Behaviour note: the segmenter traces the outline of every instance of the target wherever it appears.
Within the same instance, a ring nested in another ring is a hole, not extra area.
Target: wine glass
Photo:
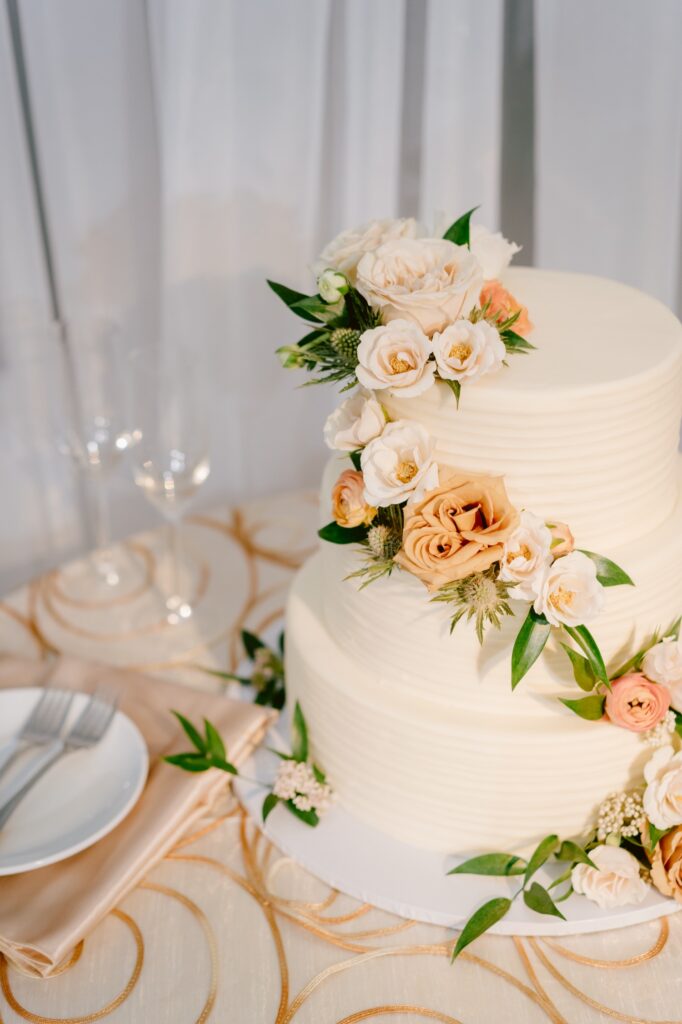
[[[206,361],[202,354],[176,346],[133,353],[131,364],[136,392],[137,417],[135,421],[139,436],[134,452],[133,473],[135,482],[147,498],[161,513],[168,525],[167,573],[164,589],[167,622],[174,625],[191,619],[195,612],[187,576],[187,561],[183,556],[182,519],[189,503],[210,474],[209,441],[209,403],[207,393]]]

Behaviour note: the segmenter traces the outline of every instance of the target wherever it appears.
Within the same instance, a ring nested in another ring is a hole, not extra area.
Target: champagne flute
[[[139,440],[134,451],[133,474],[135,482],[147,498],[161,513],[168,525],[168,574],[165,601],[168,622],[174,625],[190,619],[196,613],[182,571],[186,566],[182,546],[182,519],[189,503],[210,474],[207,385],[204,360],[201,354],[173,347],[166,351],[149,350],[135,353],[131,362],[137,393]]]

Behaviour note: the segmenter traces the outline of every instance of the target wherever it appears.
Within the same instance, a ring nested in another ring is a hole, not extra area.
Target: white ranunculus
[[[354,284],[357,264],[365,253],[373,251],[386,241],[393,239],[416,237],[418,229],[417,222],[412,218],[404,219],[388,219],[371,221],[359,227],[344,231],[334,238],[323,250],[314,266],[316,276],[320,275],[325,269],[330,268],[340,271]]]
[[[401,503],[408,499],[417,500],[427,491],[436,487],[438,483],[438,468],[433,460],[434,442],[422,426],[415,423],[399,420],[388,424],[381,435],[366,446],[361,455],[361,463],[365,486],[365,499],[372,507],[382,507]]]
[[[482,283],[482,276],[478,262],[467,248],[442,239],[408,239],[388,241],[374,251],[366,253],[358,263],[356,286],[371,306],[380,309],[384,323],[397,319],[413,320],[430,338],[436,331],[441,331],[458,318],[467,316],[478,300]]]
[[[514,255],[519,252],[521,247],[515,243],[509,241],[499,232],[492,232],[488,229],[480,225],[472,225],[470,231],[470,249],[480,266],[485,280],[498,279],[510,263]]]
[[[511,593],[512,598],[534,601],[538,596],[541,590],[552,559],[551,549],[552,535],[544,521],[527,510],[521,510],[519,525],[505,544],[501,562],[500,579],[507,582],[512,582],[516,584]]]
[[[649,886],[641,876],[639,862],[633,855],[623,848],[604,844],[596,847],[588,853],[596,868],[583,864],[577,864],[572,870],[571,881],[575,891],[583,895],[604,909],[639,903],[645,898],[649,890]]]
[[[649,650],[644,657],[642,664],[642,671],[650,680],[665,685],[671,694],[671,706],[678,711],[682,711],[682,643],[669,636],[661,641]]]
[[[466,319],[460,319],[446,328],[442,333],[436,332],[432,339],[432,346],[441,379],[461,381],[474,379],[497,370],[502,366],[506,353],[505,347],[496,328],[485,320],[473,323]]]
[[[331,449],[350,452],[365,446],[369,442],[380,435],[386,424],[386,417],[382,406],[370,392],[360,388],[353,396],[347,399],[327,418],[324,428],[324,440]]]
[[[332,269],[326,268],[319,276],[317,282],[318,292],[325,303],[332,304],[337,302],[348,292],[349,286],[348,280],[344,274]]]
[[[356,375],[360,383],[371,390],[388,389],[389,394],[413,397],[427,390],[433,383],[435,365],[430,359],[431,349],[427,338],[416,324],[408,320],[394,320],[390,324],[369,330],[362,335],[357,351],[358,365],[356,369]]]
[[[596,567],[593,561],[580,551],[573,552],[556,560],[549,568],[539,594],[534,604],[535,612],[544,614],[552,625],[557,626],[564,624],[570,626],[585,624],[596,617],[602,610],[604,601],[604,589],[597,579]]]
[[[644,768],[644,777],[647,784],[643,798],[643,807],[649,821],[658,829],[666,829],[682,824],[682,751],[676,752],[670,744],[657,749]]]

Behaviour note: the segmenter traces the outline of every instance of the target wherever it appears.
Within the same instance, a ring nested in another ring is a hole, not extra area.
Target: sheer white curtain
[[[304,288],[310,284],[307,267],[323,241],[341,228],[375,216],[415,213],[427,223],[481,203],[484,222],[496,227],[513,210],[525,231],[526,252],[541,264],[604,274],[644,287],[672,306],[679,300],[682,125],[679,100],[682,72],[675,45],[682,32],[682,6],[674,0],[573,0],[382,0],[147,0],[0,0],[0,136],[3,140],[0,205],[0,385],[15,396],[20,320],[48,320],[52,305],[15,58],[19,23],[57,301],[64,317],[93,309],[113,313],[134,340],[144,344],[171,323],[197,345],[211,347],[220,397],[214,407],[214,471],[200,501],[244,496],[315,483],[323,458],[320,424],[335,395],[315,388],[294,395],[298,379],[280,370],[272,350],[296,335],[296,325],[263,286],[266,275]],[[0,589],[44,566],[79,544],[77,504],[66,466],[44,472],[26,418],[18,419],[17,400],[0,408],[0,434],[23,439],[20,462],[12,444],[0,445],[0,476],[5,494],[0,521]],[[154,520],[122,470],[114,496],[114,523],[119,534]],[[514,61],[534,84],[535,102],[514,105]],[[527,168],[527,187],[517,193],[508,168]],[[521,56],[509,45],[514,25],[521,33]]]

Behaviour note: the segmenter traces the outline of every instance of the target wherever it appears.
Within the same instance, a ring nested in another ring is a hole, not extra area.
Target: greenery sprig
[[[286,697],[284,663],[284,650],[285,640],[283,630],[279,636],[276,650],[270,647],[258,636],[246,630],[241,630],[242,644],[247,657],[251,663],[252,669],[250,675],[241,675],[198,665],[204,672],[225,681],[231,681],[253,687],[256,692],[254,703],[263,706],[269,706],[279,710],[283,708]]]

